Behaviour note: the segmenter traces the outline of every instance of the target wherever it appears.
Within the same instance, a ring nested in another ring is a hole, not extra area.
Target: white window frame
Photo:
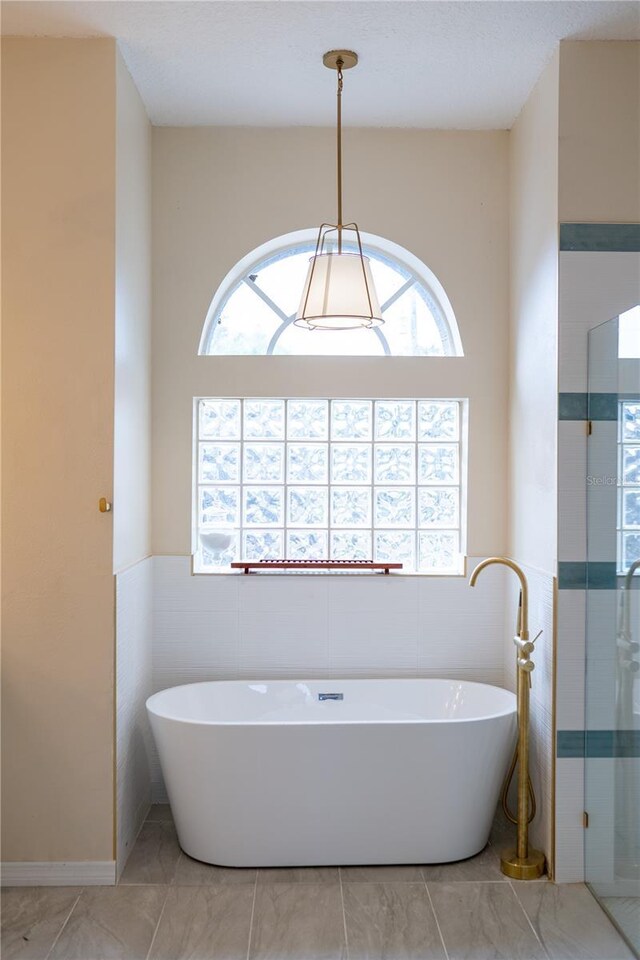
[[[270,308],[281,322],[271,339],[264,355],[271,355],[280,337],[295,318],[295,314],[288,315],[261,290],[252,277],[261,269],[280,258],[304,251],[313,252],[317,237],[317,229],[307,229],[290,233],[273,239],[255,249],[237,263],[227,274],[214,295],[206,315],[198,351],[200,356],[217,356],[213,343],[217,325],[228,301],[242,284],[246,284]],[[360,233],[364,249],[378,256],[405,277],[405,284],[382,305],[383,315],[408,288],[416,286],[432,313],[440,334],[445,356],[463,357],[464,353],[458,327],[453,308],[443,287],[431,270],[408,250],[384,238],[369,233]],[[392,356],[382,327],[370,331],[381,341],[384,356]]]

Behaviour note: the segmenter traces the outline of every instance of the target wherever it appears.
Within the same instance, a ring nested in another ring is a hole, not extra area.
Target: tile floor
[[[603,897],[603,904],[609,913],[624,931],[636,951],[640,954],[640,898],[636,897]]]
[[[336,867],[300,869],[233,869],[208,866],[188,858],[179,848],[168,807],[155,806],[144,825],[117,887],[49,888],[7,887],[2,892],[2,960],[464,960],[630,960],[633,956],[584,885],[508,882],[499,871],[497,847],[491,844],[472,860],[444,866]]]

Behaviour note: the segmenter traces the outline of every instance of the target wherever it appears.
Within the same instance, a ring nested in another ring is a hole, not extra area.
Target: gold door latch
[[[112,511],[112,503],[108,501],[105,497],[101,497],[99,501],[99,509],[101,513],[107,513]]]

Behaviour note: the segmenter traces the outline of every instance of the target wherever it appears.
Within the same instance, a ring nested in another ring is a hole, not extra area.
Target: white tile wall
[[[614,852],[614,868],[613,887],[607,891],[609,896],[640,896],[640,880],[637,867],[640,856],[640,818],[638,814],[638,796],[640,796],[640,765],[637,757],[619,758],[615,761],[614,802],[615,841]]]
[[[584,655],[576,658],[563,657],[557,661],[557,689],[561,692],[557,700],[557,730],[584,730],[585,720],[585,660]]]
[[[618,325],[605,322],[589,337],[590,346],[588,383],[590,392],[595,393],[606,393],[617,392],[618,388],[617,363],[612,362],[612,358],[617,358],[618,350]]]
[[[559,392],[575,392],[584,393],[587,389],[587,341],[588,331],[593,325],[592,321],[586,318],[575,322],[566,322],[562,323],[559,330],[558,347],[558,356],[560,376],[559,383]],[[582,316],[578,313],[573,315]]]
[[[557,687],[559,694],[557,698],[556,713],[557,729],[580,730],[584,728],[584,710],[585,664],[584,647],[586,604],[586,592],[582,590],[560,590],[558,594],[558,630]]]
[[[584,801],[584,758],[564,758],[556,760],[556,871],[555,878],[557,882],[584,882],[584,834],[583,823]]]
[[[617,459],[618,453],[617,436],[618,422],[610,421],[594,421],[592,425],[592,434],[588,443],[587,480],[586,486],[588,509],[585,513],[586,521],[586,532],[590,561],[611,561],[616,557],[617,545],[617,535],[616,530],[618,498],[617,480],[618,476]]]
[[[584,657],[584,646],[586,607],[586,590],[558,590],[557,622],[558,634],[562,634],[562,641],[563,655],[569,658]]]
[[[640,849],[640,820],[637,814],[637,798],[640,785],[640,773],[637,758],[590,758],[586,765],[586,804],[589,814],[589,824],[585,854],[585,874],[588,881],[595,884],[599,893],[608,896],[638,896],[639,890],[637,870],[638,853]]]
[[[378,610],[367,609],[355,610],[331,610],[329,634],[329,654],[332,674],[336,676],[368,676],[373,677],[396,676],[416,676],[418,672],[418,623],[417,604],[408,609],[396,608],[392,620]]]
[[[586,601],[587,607],[587,619],[588,633],[587,640],[589,647],[588,655],[597,659],[615,658],[617,649],[615,643],[619,617],[621,595],[619,590],[592,590],[588,592]]]
[[[117,816],[117,873],[121,873],[151,802],[151,773],[150,758],[152,751],[151,739],[144,707],[145,701],[150,692],[152,663],[151,631],[152,561],[149,557],[116,576],[116,744]]]
[[[155,557],[153,563],[153,689],[206,679],[313,677],[446,676],[499,684],[503,683],[504,607],[504,572],[496,568],[486,572],[472,591],[465,578],[432,578],[380,576],[272,575],[191,576],[189,557]],[[154,803],[166,798],[155,751],[152,757]],[[469,559],[469,573],[481,558]]]
[[[591,730],[612,730],[617,726],[616,719],[616,682],[617,666],[615,658],[603,659],[595,659],[589,656],[586,669],[587,727]]]
[[[586,526],[586,502],[587,442],[586,425],[584,421],[558,421],[558,443],[559,447],[558,470],[558,560],[563,561],[585,561],[587,557]]]
[[[182,556],[153,557],[154,567],[154,584],[153,603],[155,611],[169,610],[174,612],[185,611],[239,611],[239,577],[188,576],[191,568],[190,558]]]
[[[559,253],[559,391],[564,392],[585,392],[587,388],[587,331],[640,302],[640,256],[636,253],[563,252]]]
[[[238,612],[224,611],[209,611],[165,610],[154,618],[153,652],[154,656],[154,689],[181,683],[196,682],[206,674],[226,679],[236,676],[239,668],[239,645]]]
[[[483,682],[503,684],[504,678],[502,651],[504,644],[504,617],[507,579],[504,568],[493,566],[483,572],[474,588],[470,588],[467,579],[418,580],[418,673],[423,676],[435,676],[468,677]],[[469,576],[481,558],[469,558],[467,571]]]
[[[325,604],[318,608],[310,607],[308,612],[287,610],[265,611],[243,609],[240,614],[239,655],[239,676],[246,678],[266,677],[323,676],[329,671],[327,619],[327,610]]]
[[[585,852],[585,878],[594,883],[613,883],[615,879],[615,829],[616,825],[615,766],[621,761],[613,761],[609,758],[598,758],[590,757],[585,764],[585,786],[586,800],[585,805],[589,813],[589,829]]]

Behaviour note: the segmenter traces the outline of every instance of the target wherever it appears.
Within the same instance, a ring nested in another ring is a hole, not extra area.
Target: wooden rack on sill
[[[248,574],[253,571],[264,570],[357,570],[382,571],[387,576],[391,570],[399,570],[403,568],[403,563],[391,563],[356,560],[342,560],[338,561],[313,559],[305,560],[294,560],[279,559],[275,560],[245,561],[235,561],[230,564],[231,568],[243,570],[244,574]]]

